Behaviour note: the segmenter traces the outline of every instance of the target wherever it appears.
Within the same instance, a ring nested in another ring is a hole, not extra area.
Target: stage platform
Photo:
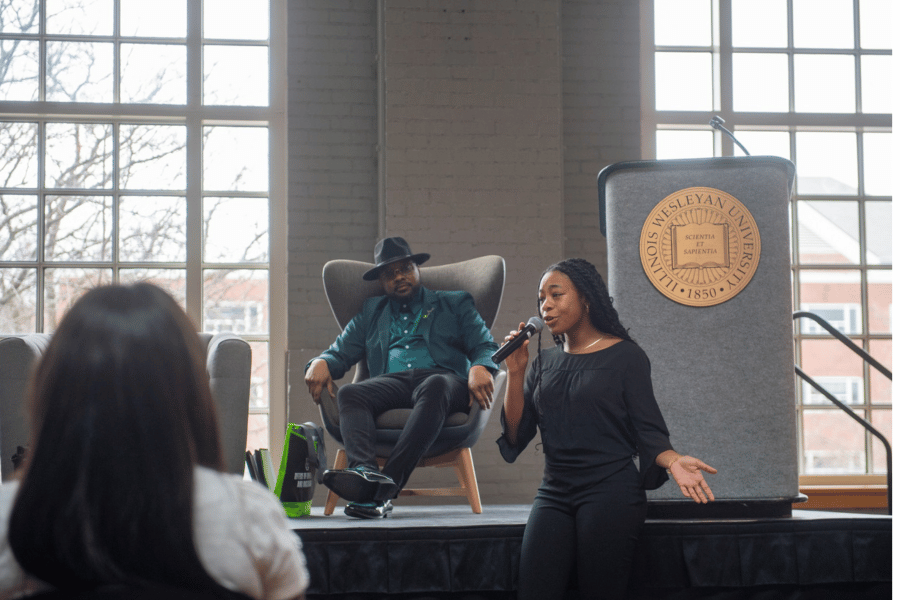
[[[891,516],[794,510],[790,517],[726,519],[653,519],[646,521],[633,566],[629,598],[678,600],[692,598],[739,600],[890,598],[892,573]],[[314,508],[311,517],[291,520],[304,545],[311,578],[308,598],[351,599],[514,599],[521,540],[530,505],[486,505],[482,515],[473,514],[468,506],[397,506],[387,520],[356,520],[344,516],[340,505],[333,516],[324,516],[322,507]],[[568,597],[581,598],[574,589]]]

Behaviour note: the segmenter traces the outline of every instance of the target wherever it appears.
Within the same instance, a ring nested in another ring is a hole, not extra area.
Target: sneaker
[[[375,502],[363,503],[351,502],[347,504],[344,510],[345,514],[351,517],[363,519],[367,519],[386,518],[392,511],[392,503],[390,499],[383,502]]]
[[[358,466],[352,468],[340,470],[326,470],[323,475],[323,484],[343,499],[356,503],[368,503],[376,501],[380,502],[394,497],[399,489],[391,478],[377,471],[365,466]]]

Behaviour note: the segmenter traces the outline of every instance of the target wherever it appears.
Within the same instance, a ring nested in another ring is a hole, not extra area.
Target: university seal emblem
[[[755,220],[745,205],[729,194],[715,188],[693,187],[675,192],[659,202],[646,219],[640,235],[640,253],[643,269],[654,287],[669,299],[688,306],[707,307],[725,302],[740,293],[753,277],[758,266],[760,254],[760,234]]]

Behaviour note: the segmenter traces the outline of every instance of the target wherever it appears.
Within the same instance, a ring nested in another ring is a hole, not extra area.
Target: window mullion
[[[202,21],[201,2],[188,2],[187,29],[187,98],[188,108],[186,120],[187,159],[186,172],[186,191],[187,213],[186,236],[186,311],[198,329],[202,331],[203,297],[202,244],[203,227],[202,190],[202,127],[201,104],[202,54],[201,37]]]
[[[186,311],[198,329],[202,331],[202,251],[203,219],[201,186],[202,174],[202,127],[200,117],[195,113],[188,117],[187,128],[186,210],[187,214],[186,233]]]
[[[119,104],[121,101],[121,94],[120,83],[122,78],[121,64],[122,66],[121,55],[120,20],[120,0],[114,0],[113,7],[113,89],[113,104]]]
[[[37,134],[38,178],[37,199],[38,209],[37,218],[38,236],[36,251],[36,260],[37,258],[35,289],[36,296],[35,301],[35,332],[44,332],[44,273],[45,253],[44,244],[46,191],[44,186],[45,174],[45,149],[46,121],[39,121]]]
[[[719,81],[717,86],[714,80],[714,93],[718,90],[718,96],[720,104],[717,112],[732,130],[734,126],[733,67],[733,41],[731,21],[732,19],[731,0],[718,0],[718,27],[719,37],[718,44],[714,38],[714,57],[718,53],[719,67]],[[716,131],[715,135],[720,144],[720,156],[734,156],[734,144],[731,138]]]
[[[794,13],[792,0],[787,0],[787,37],[788,59],[788,114],[795,114],[796,109],[795,104],[795,76],[794,59],[795,55],[793,37],[793,17]],[[796,163],[796,157],[792,149],[792,160]]]
[[[120,153],[119,148],[121,123],[114,121],[112,129],[113,142],[112,163],[112,179],[111,183],[112,205],[112,220],[111,261],[113,269],[113,282],[119,282],[120,265],[119,244],[120,233],[119,231],[120,179]]]

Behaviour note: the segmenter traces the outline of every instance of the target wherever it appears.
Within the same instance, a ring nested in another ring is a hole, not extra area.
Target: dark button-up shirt
[[[416,294],[404,303],[391,299],[391,327],[388,357],[388,372],[393,373],[413,369],[427,369],[437,367],[429,351],[423,335],[419,330],[420,324],[423,320],[428,318],[434,309],[426,309],[423,304],[423,293],[421,287]]]

